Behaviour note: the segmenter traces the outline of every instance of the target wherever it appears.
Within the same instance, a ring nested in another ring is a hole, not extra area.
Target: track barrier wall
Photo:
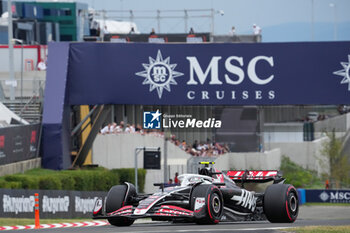
[[[33,190],[11,189],[0,189],[0,217],[23,218],[35,218],[35,193],[38,193],[39,199],[39,210],[41,219],[68,218],[91,218],[95,200],[98,198],[105,198],[108,192],[88,191],[69,191],[47,190]]]
[[[298,189],[299,198],[299,202],[300,204],[309,203],[350,203],[350,189]]]
[[[39,123],[33,125],[29,125],[10,127],[0,128],[0,165],[10,164],[15,162],[27,160],[37,157],[38,147],[38,142],[40,127]]]

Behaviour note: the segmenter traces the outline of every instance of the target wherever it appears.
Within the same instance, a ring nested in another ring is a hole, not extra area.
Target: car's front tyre
[[[197,224],[217,224],[220,220],[222,216],[223,212],[223,198],[222,194],[220,190],[217,186],[213,185],[206,184],[202,184],[194,187],[191,193],[190,202],[191,208],[194,212],[194,216]]]
[[[112,187],[109,191],[107,195],[106,202],[106,214],[111,213],[119,209],[124,206],[131,204],[131,201],[132,197],[137,195],[136,192],[135,188],[132,184],[128,183],[130,184],[117,185]],[[116,217],[114,218],[109,218],[108,221],[111,225],[118,226],[129,226],[133,224],[134,220],[124,217]]]

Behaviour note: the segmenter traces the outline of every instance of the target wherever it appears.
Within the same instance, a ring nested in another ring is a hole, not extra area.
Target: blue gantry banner
[[[138,104],[177,105],[265,105],[296,104],[331,104],[350,103],[350,76],[349,72],[350,42],[319,42],[317,43],[266,43],[244,44],[147,44],[143,43],[135,44],[110,43],[106,44],[94,43],[75,43],[70,45],[70,55],[68,75],[69,104]]]
[[[44,168],[61,169],[69,168],[70,163],[70,120],[70,105],[117,104],[166,105],[264,105],[305,104],[350,104],[350,42],[310,42],[308,43],[283,43],[215,44],[209,43],[195,44],[110,43],[50,43],[49,48],[48,66],[44,105],[42,153]]]

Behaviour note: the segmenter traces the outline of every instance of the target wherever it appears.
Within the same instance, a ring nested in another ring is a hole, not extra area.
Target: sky
[[[149,33],[152,28],[158,29],[156,19],[137,19],[137,16],[156,16],[156,10],[213,9],[216,11],[224,11],[223,15],[216,13],[214,19],[214,30],[215,34],[227,34],[233,25],[235,26],[237,34],[252,34],[252,24],[258,24],[262,29],[263,41],[267,42],[302,41],[315,41],[350,40],[350,0],[172,0],[79,0],[77,1],[87,3],[96,10],[114,10],[121,11],[131,10],[135,11],[135,21],[139,30],[143,33]],[[175,19],[162,19],[160,28],[162,33],[173,32],[184,32],[185,26],[183,17]],[[193,27],[195,32],[208,32],[212,30],[210,17],[204,17],[202,18],[189,18],[188,24],[188,28]],[[182,11],[178,13],[174,12],[161,12],[162,17],[171,15],[184,16]],[[130,15],[126,12],[122,13],[112,13],[108,12],[106,15],[111,17],[121,15],[127,17]],[[212,13],[209,11],[197,13],[203,15],[208,16]],[[137,12],[141,10],[151,10],[153,13]],[[190,16],[196,13],[190,12]]]

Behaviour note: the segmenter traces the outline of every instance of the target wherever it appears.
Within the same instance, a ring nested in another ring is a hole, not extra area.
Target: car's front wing
[[[133,219],[146,218],[150,218],[148,217],[160,219],[162,218],[166,219],[179,218],[189,218],[189,219],[194,217],[194,212],[190,210],[176,206],[170,205],[162,205],[159,207],[155,207],[145,213],[144,213],[135,207],[131,205],[129,205],[121,208],[113,212],[105,214],[106,215],[97,215],[93,216],[93,219],[105,219],[121,217],[125,217]],[[143,214],[137,214],[138,212],[140,213],[141,212]]]

